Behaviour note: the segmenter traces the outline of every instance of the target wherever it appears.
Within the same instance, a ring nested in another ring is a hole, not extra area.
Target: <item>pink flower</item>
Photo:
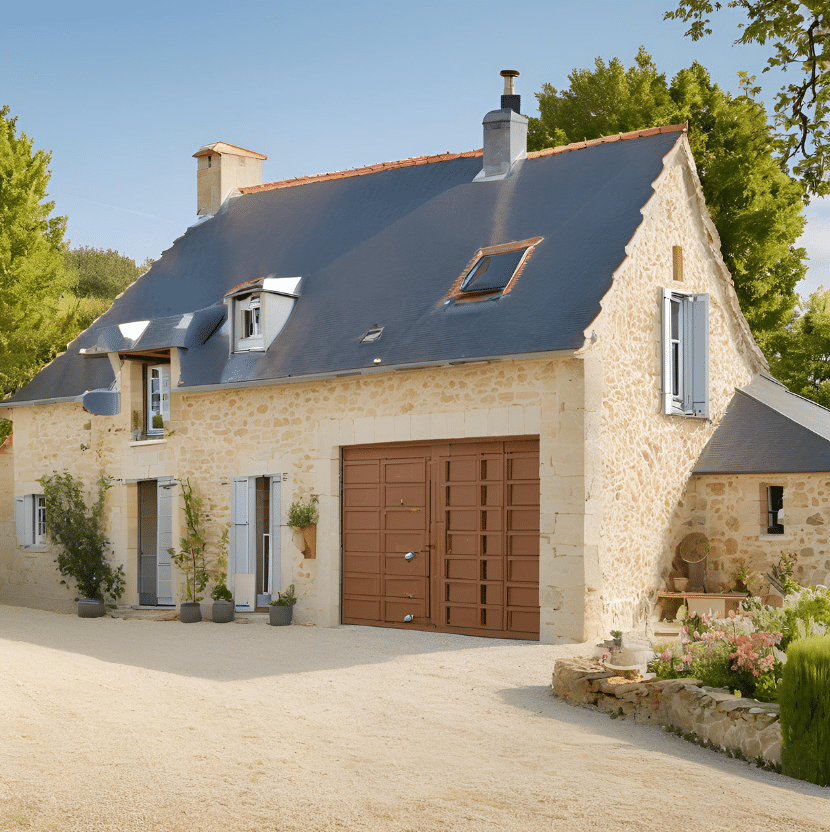
[[[672,653],[670,649],[666,647],[660,657],[663,661],[667,662],[671,661],[672,657]]]

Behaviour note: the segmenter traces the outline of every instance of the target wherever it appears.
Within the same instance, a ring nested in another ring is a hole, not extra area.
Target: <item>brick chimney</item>
[[[231,191],[238,188],[262,184],[261,163],[267,156],[239,147],[222,142],[217,142],[212,144],[202,146],[193,156],[197,159],[197,216],[215,215]]]
[[[514,93],[514,78],[520,74],[515,70],[504,70],[500,73],[504,80],[504,92],[501,98],[501,109],[491,111],[485,115],[483,122],[483,157],[484,167],[474,181],[482,181],[505,178],[510,172],[514,164],[527,156],[527,138],[528,118],[520,113],[520,96]]]

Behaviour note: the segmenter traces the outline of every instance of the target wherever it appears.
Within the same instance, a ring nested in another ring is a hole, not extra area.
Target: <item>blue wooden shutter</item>
[[[662,380],[661,394],[662,404],[661,411],[665,414],[671,414],[673,410],[672,379],[671,326],[671,304],[672,292],[668,289],[663,289],[662,308]]]
[[[691,338],[688,351],[691,355],[691,369],[686,382],[691,390],[688,412],[696,416],[709,418],[709,296],[705,294],[691,295],[687,307],[687,316]]]
[[[234,477],[232,484],[232,525],[231,540],[234,568],[235,574],[251,574],[256,570],[250,568],[253,547],[250,539],[255,530],[251,521],[249,477]]]
[[[172,564],[169,549],[173,547],[173,488],[176,483],[172,478],[157,479],[157,603],[161,605],[173,604]]]
[[[271,555],[270,573],[271,583],[269,590],[275,599],[277,591],[282,590],[281,572],[281,475],[275,475],[271,477],[270,490],[270,516],[269,520]]]
[[[19,496],[15,498],[15,528],[18,545],[22,546],[26,545],[30,542],[27,538],[27,528],[25,518],[26,513],[25,509],[26,497]]]

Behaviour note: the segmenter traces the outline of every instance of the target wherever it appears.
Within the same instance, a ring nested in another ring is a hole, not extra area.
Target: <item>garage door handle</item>
[[[405,623],[409,623],[413,621],[414,616],[410,614],[408,614],[403,619]]]
[[[404,556],[404,560],[410,561],[414,558],[416,553],[411,551]]]

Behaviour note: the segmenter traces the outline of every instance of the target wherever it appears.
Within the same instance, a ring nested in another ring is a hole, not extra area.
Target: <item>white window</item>
[[[663,293],[662,328],[663,356],[662,381],[662,413],[708,418],[709,412],[709,342],[709,326],[708,322],[709,296],[705,294],[680,294],[664,288]]]
[[[166,364],[147,367],[147,420],[146,431],[147,435],[162,435],[164,431],[164,425],[169,420],[170,408],[170,369]]]
[[[15,497],[15,522],[18,544],[22,546],[39,546],[47,543],[46,514],[46,499],[44,495],[27,495]]]
[[[261,301],[259,294],[253,294],[234,300],[235,312],[234,318],[235,338],[235,351],[264,350]]]

